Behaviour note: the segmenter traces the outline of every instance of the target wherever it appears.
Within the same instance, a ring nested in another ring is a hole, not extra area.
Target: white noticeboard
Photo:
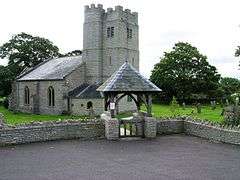
[[[110,103],[110,110],[114,110],[115,108],[115,103]]]

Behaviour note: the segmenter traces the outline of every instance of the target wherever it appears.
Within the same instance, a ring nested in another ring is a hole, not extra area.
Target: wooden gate
[[[141,120],[133,118],[134,119],[120,119],[119,122],[119,136],[120,138],[131,137],[144,137],[144,120]]]

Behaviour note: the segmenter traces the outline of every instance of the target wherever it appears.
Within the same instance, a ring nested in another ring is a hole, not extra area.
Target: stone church
[[[128,9],[123,10],[123,6],[115,6],[115,8],[108,8],[105,10],[101,4],[96,5],[92,4],[89,6],[85,6],[84,14],[83,35],[83,52],[81,56],[66,57],[47,60],[33,68],[23,73],[18,77],[13,85],[13,90],[10,99],[10,109],[22,112],[41,114],[59,114],[68,113],[78,115],[89,114],[90,109],[96,114],[101,114],[104,110],[104,98],[102,94],[95,90],[104,82],[127,60],[135,69],[139,70],[139,56],[138,13],[132,12]],[[135,104],[130,97],[125,97],[120,101],[118,111],[127,111],[136,109]]]

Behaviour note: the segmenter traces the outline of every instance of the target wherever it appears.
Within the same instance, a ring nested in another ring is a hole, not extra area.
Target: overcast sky
[[[222,76],[226,76],[240,78],[238,64],[238,58],[233,57],[237,45],[240,45],[240,0],[97,0],[24,0],[0,0],[0,45],[10,39],[13,34],[24,32],[47,38],[59,47],[62,53],[78,49],[82,49],[84,5],[89,5],[92,3],[98,3],[103,4],[104,8],[113,7],[116,5],[121,5],[126,8],[139,12],[140,42],[140,70],[145,76],[149,77],[154,64],[158,62],[164,51],[169,51],[177,41],[181,41],[188,42],[195,46],[204,54],[208,56],[210,64],[215,65]],[[0,64],[6,64],[6,60],[0,60]]]

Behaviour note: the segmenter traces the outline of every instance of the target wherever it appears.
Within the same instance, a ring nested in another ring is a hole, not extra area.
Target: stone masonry
[[[7,126],[1,129],[0,130],[0,146],[3,146],[15,144],[21,144],[35,142],[49,141],[53,140],[66,139],[76,139],[74,138],[83,139],[95,139],[104,138],[104,134],[105,130],[103,121],[96,119],[91,120],[83,121],[79,120],[68,120],[52,122],[36,122],[32,124],[24,125],[20,125],[15,127]]]
[[[103,120],[97,119],[83,121],[75,120],[68,120],[52,122],[36,122],[31,124],[25,125],[21,125],[14,127],[5,125],[0,128],[0,146],[4,146],[14,144],[21,144],[26,143],[46,141],[62,139],[72,139],[76,138],[85,139],[93,139],[106,138],[111,140],[115,140],[119,139],[119,123],[117,119],[109,119],[110,114],[106,114],[100,118]],[[214,141],[218,141],[226,143],[235,144],[240,145],[240,127],[222,126],[223,125],[213,124],[205,121],[193,119],[189,117],[176,117],[172,118],[165,118],[157,119],[156,124],[157,128],[157,135],[168,134],[172,134],[183,133],[200,137]],[[147,117],[147,122],[146,126],[151,128],[153,131],[145,131],[146,137],[154,137],[155,133],[154,134],[155,125],[154,120],[150,118],[149,120]]]
[[[115,118],[111,118],[109,113],[108,112],[101,114],[101,118],[105,123],[105,137],[109,140],[118,140],[119,138],[119,123],[118,119]]]
[[[157,134],[157,123],[156,118],[152,117],[145,117],[144,133],[145,137],[148,138],[155,138]]]

